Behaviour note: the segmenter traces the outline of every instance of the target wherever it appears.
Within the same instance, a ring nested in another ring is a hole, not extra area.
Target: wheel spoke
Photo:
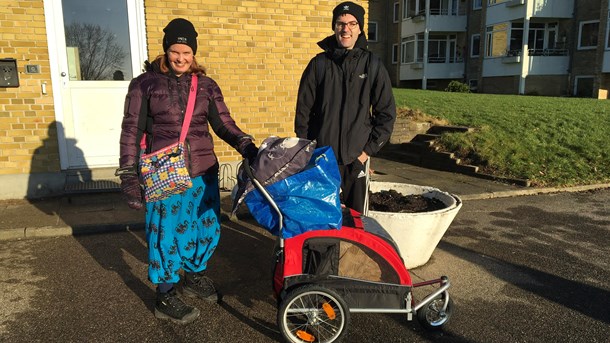
[[[334,342],[346,331],[348,318],[345,305],[339,302],[340,297],[331,290],[313,286],[315,287],[304,288],[302,292],[297,289],[292,297],[288,296],[286,305],[282,306],[281,325],[283,329],[283,333],[287,334],[290,341],[302,341],[307,342],[313,339],[315,342],[326,343]]]

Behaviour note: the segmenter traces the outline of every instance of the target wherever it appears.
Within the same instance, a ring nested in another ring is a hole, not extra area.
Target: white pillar
[[[525,94],[526,79],[529,73],[530,66],[529,47],[528,41],[529,35],[530,20],[533,14],[534,1],[528,1],[525,3],[526,11],[524,19],[523,32],[522,52],[521,57],[521,71],[519,83],[519,88],[518,92],[522,95]]]
[[[422,89],[427,90],[427,76],[428,54],[428,41],[429,37],[430,7],[430,0],[425,0],[425,23],[424,40],[423,63],[423,72],[422,85]]]

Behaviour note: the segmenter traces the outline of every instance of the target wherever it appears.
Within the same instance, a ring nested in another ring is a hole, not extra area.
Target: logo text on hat
[[[344,5],[343,8],[344,11],[349,11],[350,10],[349,5]]]
[[[188,39],[185,37],[177,37],[176,40],[177,43],[182,44],[186,44],[188,43]]]

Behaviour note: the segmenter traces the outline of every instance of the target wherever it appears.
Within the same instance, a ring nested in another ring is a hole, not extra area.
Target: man
[[[342,200],[345,205],[361,213],[365,211],[365,199],[367,195],[367,160],[377,153],[390,138],[396,116],[396,108],[388,73],[378,57],[372,54],[367,48],[367,40],[363,30],[365,10],[354,2],[343,2],[333,9],[332,27],[335,33],[317,44],[324,50],[311,60],[304,71],[300,83],[296,108],[295,125],[296,137],[317,140],[318,146],[331,146],[337,158],[341,175]]]

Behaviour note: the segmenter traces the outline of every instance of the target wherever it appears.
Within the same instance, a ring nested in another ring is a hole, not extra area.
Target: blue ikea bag
[[[327,146],[315,149],[309,163],[299,172],[269,185],[264,186],[282,213],[284,220],[282,238],[290,238],[302,233],[313,230],[340,229],[342,224],[342,214],[339,194],[340,190],[340,175],[333,149]],[[275,235],[279,235],[279,218],[276,212],[257,189],[248,193],[244,200],[250,212],[259,224]]]

